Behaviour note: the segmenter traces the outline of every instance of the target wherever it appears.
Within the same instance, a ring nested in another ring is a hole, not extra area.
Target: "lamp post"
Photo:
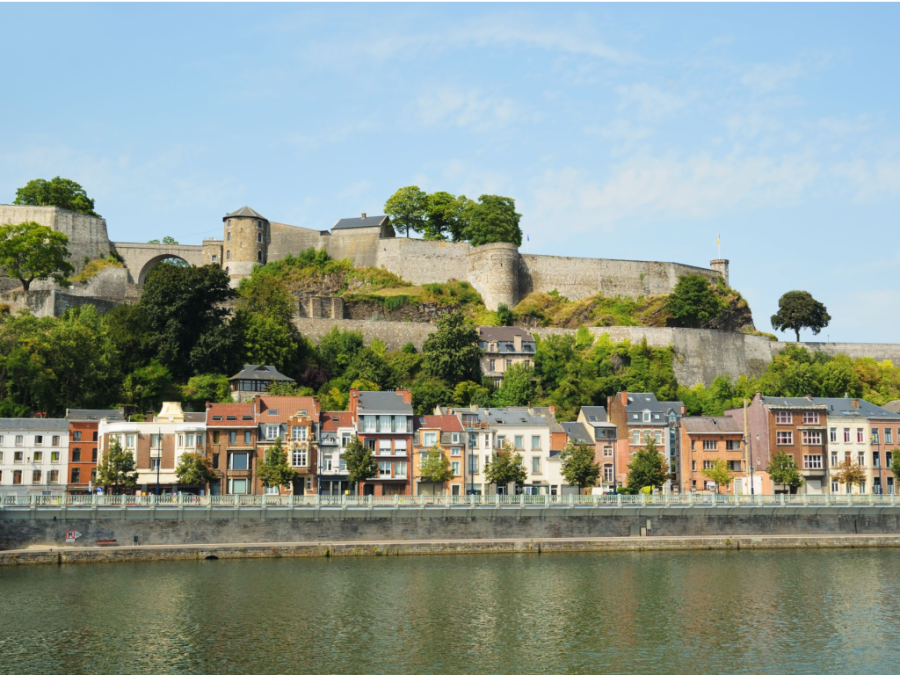
[[[158,499],[160,492],[160,477],[161,457],[162,449],[161,447],[162,443],[162,439],[161,428],[158,428],[157,440],[158,450],[157,464],[156,487],[156,495]]]

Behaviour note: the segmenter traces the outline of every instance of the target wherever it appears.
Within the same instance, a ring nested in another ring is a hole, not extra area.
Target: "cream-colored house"
[[[478,344],[484,353],[481,362],[481,367],[484,375],[493,379],[495,384],[499,386],[502,381],[505,372],[513,365],[523,363],[533,365],[536,346],[534,338],[528,331],[517,327],[504,327],[482,326],[479,329],[479,339]]]

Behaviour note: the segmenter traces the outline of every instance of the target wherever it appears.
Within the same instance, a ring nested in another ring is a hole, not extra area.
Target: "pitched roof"
[[[256,426],[256,418],[253,403],[210,403],[207,408],[206,415],[206,422],[208,427],[252,427]],[[236,418],[229,421],[228,417]],[[222,419],[215,419],[217,417]]]
[[[320,417],[323,431],[329,431],[334,432],[341,428],[353,427],[353,417],[352,413],[343,411],[337,412],[322,412]]]
[[[886,406],[878,406],[868,401],[862,399],[840,398],[830,398],[818,397],[813,400],[828,406],[828,415],[854,415],[870,419],[880,419],[893,421],[900,420],[900,414],[896,411],[891,409]],[[854,405],[854,401],[858,404]]]
[[[516,336],[521,337],[523,341],[530,342],[535,342],[534,338],[532,334],[526,330],[515,326],[478,326],[479,341],[511,342]]]
[[[476,416],[479,423],[486,423],[490,426],[499,425],[513,425],[550,426],[549,420],[539,414],[530,414],[527,408],[480,408],[476,411],[466,408],[451,408],[450,411],[454,414],[464,414],[468,416]]]
[[[317,398],[308,396],[259,396],[254,399],[258,407],[257,423],[285,423],[300,411],[306,411],[306,415],[314,422],[319,422],[320,417]]]
[[[354,218],[343,218],[338,220],[336,224],[332,227],[332,230],[341,230],[367,228],[380,228],[384,222],[389,220],[388,216],[384,215],[378,215],[376,216],[370,216]]]
[[[700,417],[683,417],[681,422],[687,434],[696,433],[731,433],[742,434],[742,428],[738,421],[731,417],[711,417],[704,416]]]
[[[119,409],[67,409],[66,414],[66,418],[71,421],[98,421],[105,419],[119,421],[125,419],[125,415]]]
[[[891,412],[900,413],[900,400],[895,400],[887,403],[882,407],[887,410]]]
[[[584,425],[578,422],[563,422],[561,425],[565,431],[569,439],[575,442],[581,442],[590,445],[594,445],[594,440],[584,426]]]
[[[820,409],[824,404],[821,399],[802,397],[776,397],[762,396],[761,399],[763,404],[776,407],[787,408],[811,408]]]
[[[659,401],[654,393],[634,393],[628,392],[628,403],[625,407],[630,412],[648,410],[652,412],[667,412],[673,409],[679,416],[683,403],[679,401]]]
[[[225,220],[230,217],[248,217],[260,219],[267,220],[266,218],[248,206],[245,206],[233,212],[229,213],[222,218]]]
[[[61,418],[0,418],[0,429],[13,431],[17,430],[30,431],[68,431],[69,423],[67,419]]]
[[[437,429],[448,432],[461,432],[464,430],[460,419],[454,415],[424,415],[415,418],[415,429]]]
[[[294,382],[293,379],[282,374],[273,366],[265,365],[245,364],[242,370],[237,374],[229,378],[229,380],[254,380],[277,381],[285,381]]]
[[[412,415],[413,413],[411,404],[406,402],[401,394],[389,391],[385,392],[380,392],[360,391],[357,406],[358,413],[394,413]]]
[[[605,422],[607,421],[607,412],[604,406],[582,406],[581,410],[584,414],[585,420],[590,424]]]

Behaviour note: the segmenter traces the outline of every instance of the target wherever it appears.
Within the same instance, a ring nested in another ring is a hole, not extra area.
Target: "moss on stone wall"
[[[117,268],[123,268],[124,266],[120,259],[113,255],[107,255],[107,257],[88,261],[77,275],[71,277],[70,281],[74,282],[85,283],[95,276],[101,271],[106,268],[112,267]]]

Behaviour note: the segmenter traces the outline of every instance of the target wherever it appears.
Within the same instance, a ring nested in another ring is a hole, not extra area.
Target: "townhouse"
[[[536,350],[536,343],[534,337],[527,331],[519,327],[495,326],[479,326],[478,346],[482,349],[481,370],[485,377],[491,378],[497,387],[501,384],[504,374],[512,365],[521,364],[532,365]]]
[[[412,481],[416,495],[438,495],[447,494],[457,496],[465,494],[465,458],[466,434],[459,418],[454,415],[426,415],[414,417],[415,434],[413,446]],[[453,476],[451,480],[444,483],[427,482],[422,480],[421,470],[424,453],[438,449],[448,460]]]
[[[608,419],[616,428],[616,435],[614,455],[614,484],[623,486],[627,484],[628,467],[634,454],[653,438],[658,451],[665,457],[671,477],[665,488],[677,490],[680,484],[680,426],[684,405],[679,401],[659,401],[653,393],[631,393],[623,391],[608,399]]]
[[[64,496],[67,477],[69,427],[67,419],[51,418],[0,418],[0,489],[4,494],[21,495]]]
[[[348,494],[351,488],[344,455],[346,449],[356,432],[353,421],[353,415],[348,412],[322,412],[320,418],[321,429],[318,442],[319,452],[321,458],[319,464],[319,494],[332,495],[339,495]]]
[[[771,494],[772,487],[764,467],[757,468],[748,462],[743,441],[744,431],[741,421],[730,416],[703,416],[699,417],[681,417],[681,491],[706,492],[724,494]],[[721,487],[703,474],[703,470],[713,468],[718,460],[724,461],[732,475],[732,483]]]
[[[362,391],[350,389],[349,406],[355,431],[361,441],[376,456],[378,475],[374,478],[360,483],[360,489],[363,495],[385,496],[396,495],[411,495],[410,474],[409,468],[414,436],[412,398],[411,392],[404,390],[377,392]]]
[[[68,494],[90,494],[93,490],[99,453],[99,425],[101,420],[124,421],[126,417],[123,407],[115,410],[67,409],[66,413],[69,429],[69,453],[67,489]]]
[[[288,458],[288,462],[299,476],[292,487],[274,486],[264,488],[260,482],[256,486],[256,492],[272,495],[292,493],[298,495],[317,494],[317,438],[320,419],[318,399],[311,397],[273,396],[257,396],[253,402],[258,429],[257,440],[257,462],[265,461],[266,451],[274,446],[275,442],[280,439]]]
[[[256,493],[257,437],[257,426],[254,402],[245,403],[208,403],[206,411],[206,428],[207,446],[213,469],[219,480],[210,484],[210,493],[214,495],[224,494],[239,495]]]

